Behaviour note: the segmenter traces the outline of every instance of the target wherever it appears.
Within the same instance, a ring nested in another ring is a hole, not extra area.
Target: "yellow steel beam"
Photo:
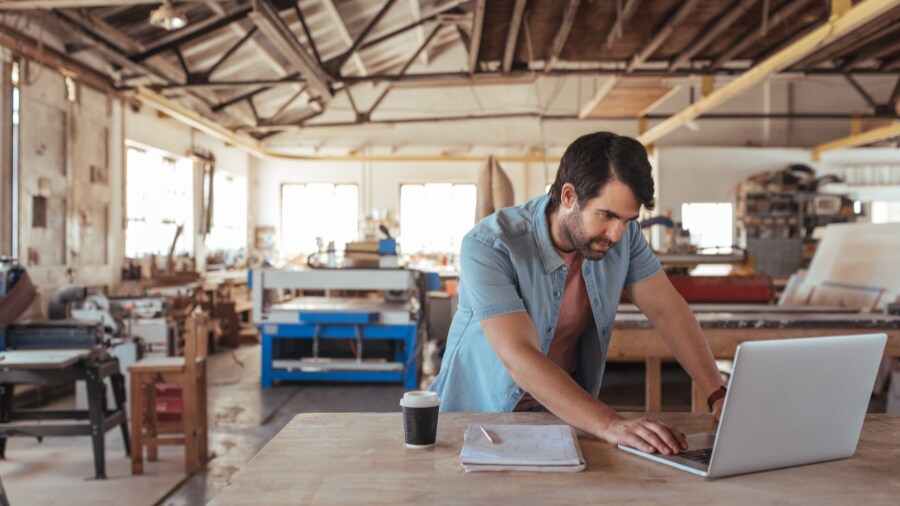
[[[852,6],[852,0],[831,0],[831,13],[840,15],[844,13],[849,10]]]
[[[715,76],[707,74],[701,77],[701,98],[704,98],[712,94],[715,89]]]
[[[828,142],[814,147],[813,156],[814,161],[819,161],[821,154],[827,151],[861,146],[887,139],[900,136],[900,121],[889,125]]]
[[[863,133],[862,122],[859,116],[854,116],[851,120],[851,135],[857,135]]]
[[[799,61],[803,58],[893,9],[900,4],[900,0],[864,0],[842,13],[834,13],[826,23],[796,41],[748,70],[732,81],[650,129],[637,139],[646,145],[653,143],[706,112],[739,95],[776,73]]]
[[[482,162],[486,157],[478,155],[452,155],[448,154],[428,155],[304,155],[280,153],[270,150],[257,140],[224,127],[187,108],[175,103],[155,92],[143,87],[139,87],[135,89],[135,96],[143,103],[188,126],[238,148],[255,157],[262,159],[296,161],[359,161],[382,162]],[[537,151],[523,156],[495,156],[499,161],[523,163],[559,162],[560,156],[545,156]]]

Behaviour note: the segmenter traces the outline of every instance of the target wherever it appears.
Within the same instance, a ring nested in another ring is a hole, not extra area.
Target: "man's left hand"
[[[717,424],[720,420],[724,403],[724,398],[723,398],[716,401],[713,405],[713,410],[712,410],[714,421]]]

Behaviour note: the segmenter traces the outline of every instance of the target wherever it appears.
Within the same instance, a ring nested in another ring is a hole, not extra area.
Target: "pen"
[[[486,430],[483,425],[479,425],[479,427],[482,432],[487,439],[491,444],[495,444],[493,439],[491,437]]]

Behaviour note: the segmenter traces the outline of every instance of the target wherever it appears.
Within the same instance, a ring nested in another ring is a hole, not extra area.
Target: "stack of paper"
[[[460,456],[465,472],[496,471],[576,472],[585,469],[585,462],[574,431],[569,425],[486,425],[470,424],[466,431],[464,444]],[[493,444],[483,432],[481,427],[487,432]]]

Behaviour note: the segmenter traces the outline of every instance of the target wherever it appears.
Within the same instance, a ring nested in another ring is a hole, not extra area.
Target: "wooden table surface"
[[[588,467],[582,473],[528,473],[522,472],[464,473],[459,461],[464,431],[468,423],[546,424],[560,422],[550,413],[441,413],[436,447],[417,451],[404,447],[401,414],[299,414],[246,465],[210,504],[214,505],[379,504],[511,504],[516,506],[578,504],[808,504],[896,504],[900,494],[900,415],[869,415],[866,419],[856,455],[850,459],[719,479],[709,480],[623,452],[606,443],[581,436],[579,440]],[[652,416],[674,423],[688,434],[714,430],[710,415],[665,413]]]
[[[70,365],[75,363],[89,354],[91,350],[87,349],[50,349],[46,350],[13,350],[0,352],[0,369],[64,369]]]

